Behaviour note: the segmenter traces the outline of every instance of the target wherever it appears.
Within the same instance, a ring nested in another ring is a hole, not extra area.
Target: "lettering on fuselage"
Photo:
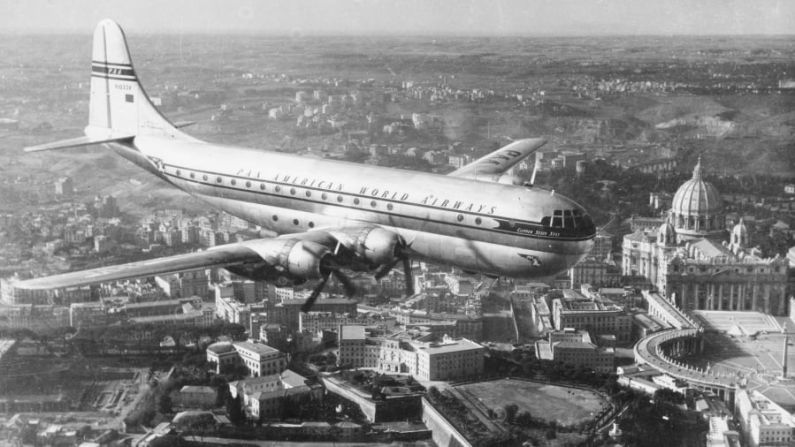
[[[358,190],[354,188],[345,188],[344,184],[326,179],[307,176],[281,173],[271,174],[251,169],[239,169],[233,176],[219,172],[198,170],[174,165],[164,165],[162,161],[156,157],[149,157],[150,162],[161,169],[161,174],[215,187],[220,187],[253,192],[266,190],[265,183],[277,183],[275,193],[283,196],[287,192],[279,193],[278,184],[294,185],[299,188],[318,189],[339,192],[337,200],[328,201],[326,195],[319,199],[310,199],[311,195],[307,190],[306,200],[357,209],[362,207],[351,207],[343,203],[343,196],[354,196],[354,204],[359,204],[357,197],[370,197],[376,200],[384,200],[392,202],[403,202],[407,205],[430,207],[459,213],[456,218],[457,223],[439,216],[420,217],[407,213],[404,217],[428,220],[435,220],[440,223],[471,227],[486,231],[493,231],[533,238],[552,239],[569,239],[580,240],[593,238],[593,234],[580,234],[576,228],[552,228],[540,222],[526,221],[502,217],[497,214],[499,208],[490,204],[459,200],[454,200],[429,194],[424,196],[400,190],[384,189],[368,186],[359,186]],[[464,214],[487,215],[494,221],[477,218],[471,221]],[[393,208],[387,204],[386,211],[373,205],[373,211],[389,214]],[[254,189],[250,181],[260,181],[260,186]],[[240,180],[248,180],[237,185],[235,178],[230,177],[236,177]],[[294,196],[297,192],[291,189],[290,194]],[[496,222],[498,226],[492,226],[492,222]],[[180,172],[184,168],[188,172]],[[273,191],[266,194],[273,195]]]
[[[497,207],[487,204],[469,202],[443,198],[431,194],[414,203],[445,209],[494,215]],[[303,176],[298,176],[289,174],[277,173],[272,181],[306,187],[331,190],[343,192],[345,188],[343,184],[321,179]],[[394,201],[411,202],[411,194],[404,191],[399,191],[369,186],[361,186],[358,192],[359,195]],[[254,173],[250,170],[240,169],[236,175],[252,177]],[[257,171],[256,178],[261,177]]]
[[[274,182],[289,183],[298,186],[303,186],[313,188],[324,189],[338,191],[343,191],[344,189],[343,184],[324,180],[302,176],[293,176],[285,174],[279,174],[277,173],[274,178]],[[242,170],[237,172],[239,176]]]

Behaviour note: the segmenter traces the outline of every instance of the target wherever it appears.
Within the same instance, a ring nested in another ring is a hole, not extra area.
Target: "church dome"
[[[670,216],[680,240],[687,240],[705,237],[710,238],[722,236],[725,231],[722,200],[716,188],[711,184],[703,180],[702,173],[701,159],[699,158],[693,172],[692,178],[680,186],[673,198]]]
[[[675,245],[676,239],[676,232],[669,217],[660,227],[658,230],[658,244],[666,246],[671,245]]]

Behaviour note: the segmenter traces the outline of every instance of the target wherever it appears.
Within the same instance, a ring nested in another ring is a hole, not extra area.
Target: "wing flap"
[[[541,138],[533,138],[518,140],[513,142],[459,169],[448,174],[448,175],[458,177],[474,177],[480,175],[491,175],[502,174],[541,147],[546,144],[546,140]]]
[[[67,273],[17,282],[13,286],[18,289],[35,290],[43,290],[76,287],[110,281],[116,281],[134,278],[173,273],[201,268],[223,267],[261,261],[261,257],[256,252],[241,244],[231,244],[204,251],[177,255],[129,263]]]

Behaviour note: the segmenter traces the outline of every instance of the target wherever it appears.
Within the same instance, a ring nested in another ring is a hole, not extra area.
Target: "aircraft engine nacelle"
[[[354,254],[356,259],[348,259],[345,265],[355,270],[366,270],[395,261],[401,237],[396,233],[376,226],[369,226],[347,231],[335,231],[331,234],[344,246]]]
[[[316,279],[321,278],[324,274],[324,260],[331,256],[331,252],[324,246],[308,241],[299,241],[290,248],[289,252],[285,258],[285,265],[283,265],[291,275],[305,279]]]
[[[320,278],[326,273],[324,265],[332,255],[328,248],[314,242],[286,238],[282,239],[268,239],[245,241],[243,245],[255,252],[262,258],[263,262],[256,265],[249,265],[226,267],[230,271],[255,280],[289,280],[297,283]]]
[[[400,241],[399,235],[394,232],[380,228],[374,228],[366,234],[362,243],[359,247],[361,251],[360,255],[373,265],[383,265],[394,261],[397,256],[397,247]]]

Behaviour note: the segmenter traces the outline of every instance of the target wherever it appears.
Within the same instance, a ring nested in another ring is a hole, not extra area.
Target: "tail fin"
[[[183,134],[156,109],[140,84],[133,66],[124,33],[120,26],[112,20],[106,19],[100,22],[94,31],[90,93],[89,125],[86,129],[86,135],[107,133],[132,135],[153,134],[177,136]]]
[[[124,33],[118,24],[106,18],[98,24],[94,33],[90,90],[89,123],[85,130],[85,136],[25,148],[25,152],[32,152],[62,149],[108,143],[131,143],[137,135],[159,135],[183,140],[198,141],[177,129],[192,123],[173,124],[156,109],[140,84],[133,67]]]

